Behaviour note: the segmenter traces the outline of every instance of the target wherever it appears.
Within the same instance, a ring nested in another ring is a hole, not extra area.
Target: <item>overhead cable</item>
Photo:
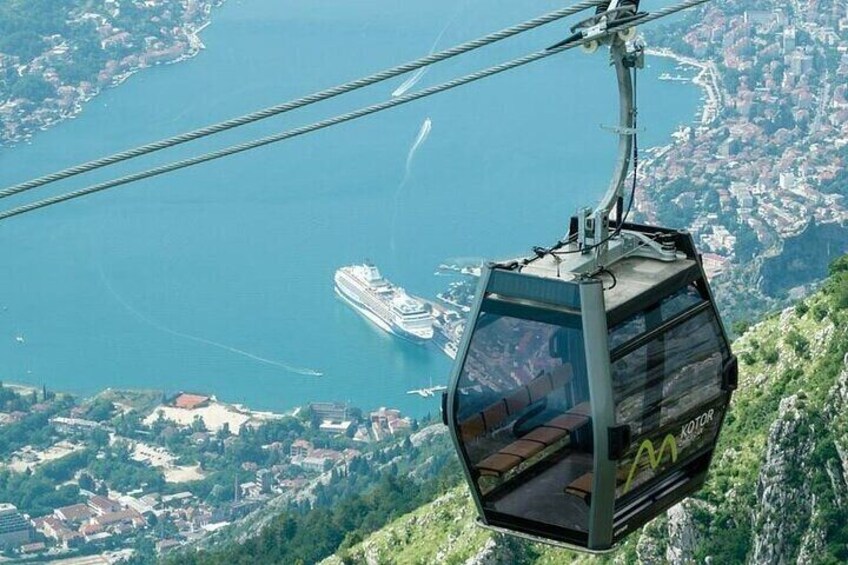
[[[306,96],[222,122],[87,162],[0,190],[0,199],[51,183],[188,142],[252,123],[363,88],[474,50],[572,15],[600,4],[606,0],[584,0],[574,5],[561,9],[430,55],[327,89]]]
[[[35,210],[126,184],[172,172],[306,134],[382,111],[467,84],[534,62],[579,46],[583,41],[575,40],[555,48],[542,50],[447,82],[376,104],[297,128],[248,142],[239,144],[191,158],[181,160],[109,181],[104,182],[14,208],[0,213],[0,221]],[[626,30],[630,27],[643,24],[704,3],[710,0],[688,0],[655,12],[629,25],[621,26],[603,33],[598,37],[607,37]]]

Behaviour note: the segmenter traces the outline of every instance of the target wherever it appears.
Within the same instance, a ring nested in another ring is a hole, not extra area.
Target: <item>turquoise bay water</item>
[[[593,204],[604,191],[616,140],[598,127],[617,118],[614,78],[601,51],[592,57],[570,52],[453,92],[295,140],[6,221],[0,228],[4,267],[0,281],[0,378],[88,395],[109,386],[203,391],[257,408],[284,410],[311,400],[348,400],[366,409],[386,404],[416,415],[438,411],[437,400],[407,396],[406,390],[444,381],[451,365],[441,352],[396,341],[368,324],[333,295],[332,275],[337,267],[371,258],[390,279],[418,295],[433,297],[448,281],[432,274],[438,263],[453,257],[505,257],[557,239],[577,206]],[[4,185],[301,95],[425,54],[442,31],[441,48],[557,8],[559,4],[435,0],[421,5],[372,0],[301,3],[288,0],[232,0],[217,12],[203,37],[208,49],[191,61],[144,71],[92,101],[78,118],[36,136],[32,144],[0,151],[0,184]],[[666,143],[672,130],[693,118],[700,94],[694,87],[655,80],[673,64],[654,58],[640,78],[640,120],[648,129],[639,137],[642,147]],[[332,101],[120,168],[124,172],[291,127],[388,97],[406,76],[338,101]],[[427,71],[416,89],[554,43],[569,32],[561,23]],[[409,150],[427,117],[433,127],[410,161],[408,180],[403,184]],[[286,370],[282,365],[322,370],[320,379]],[[82,184],[77,179],[39,193],[39,197]]]

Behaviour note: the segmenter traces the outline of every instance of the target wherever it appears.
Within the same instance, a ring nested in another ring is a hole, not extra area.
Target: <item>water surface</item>
[[[334,296],[331,279],[337,267],[371,258],[390,279],[416,294],[432,297],[447,281],[432,274],[440,261],[461,256],[504,257],[559,238],[577,206],[593,204],[605,189],[616,139],[598,127],[617,118],[615,83],[603,52],[589,56],[570,52],[474,85],[295,140],[9,220],[0,227],[4,268],[0,283],[0,378],[86,394],[111,386],[207,392],[261,409],[284,410],[311,400],[348,400],[366,409],[388,404],[418,416],[437,409],[437,401],[406,395],[406,390],[444,381],[451,365],[440,352],[399,341],[376,330]],[[445,47],[559,7],[557,3],[467,2],[396,3],[383,0],[300,2],[273,0],[231,1],[215,12],[212,25],[202,34],[208,49],[189,62],[144,71],[92,101],[79,117],[38,135],[31,144],[0,151],[0,181],[3,185],[302,95],[425,54],[442,32],[438,47]],[[694,87],[655,80],[671,63],[655,58],[640,79],[640,120],[649,127],[640,137],[643,147],[666,142],[678,124],[692,121],[700,94]],[[139,161],[113,175],[273,132],[389,97],[407,76],[350,96]],[[412,89],[428,86],[473,69],[552,44],[569,32],[563,23],[428,70]],[[78,178],[37,194],[41,196],[82,185]],[[429,133],[406,162],[427,118]],[[321,370],[320,379],[284,368]],[[98,172],[85,180],[106,178]]]

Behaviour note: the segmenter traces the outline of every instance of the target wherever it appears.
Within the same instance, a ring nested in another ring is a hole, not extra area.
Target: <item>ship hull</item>
[[[420,345],[430,341],[431,338],[426,338],[409,333],[396,325],[385,320],[372,311],[368,306],[347,292],[337,284],[334,285],[336,294],[364,318],[372,323],[382,330],[412,343]]]

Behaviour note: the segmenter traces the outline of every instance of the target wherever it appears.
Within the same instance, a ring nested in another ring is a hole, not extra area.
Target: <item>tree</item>
[[[92,441],[96,448],[101,449],[108,446],[110,440],[108,432],[100,428],[93,430],[91,437]]]
[[[94,492],[96,485],[94,479],[87,473],[84,472],[80,474],[78,481],[79,487],[90,492]]]
[[[113,413],[115,409],[114,404],[109,400],[102,398],[97,398],[90,406],[86,413],[86,418],[99,422],[110,419]]]
[[[27,74],[16,81],[11,90],[12,98],[23,98],[35,103],[40,103],[54,94],[54,89],[52,85],[39,76]]]
[[[740,336],[744,335],[751,326],[749,320],[740,319],[733,322],[731,326],[731,330],[735,335]]]
[[[205,423],[201,416],[195,415],[192,423],[191,428],[193,432],[206,432],[207,430]]]
[[[22,30],[4,36],[0,34],[0,52],[15,56],[20,57],[22,61],[29,61],[41,54],[45,49],[45,44],[40,35],[30,30]]]
[[[751,260],[758,252],[760,248],[760,243],[756,231],[745,222],[738,223],[737,238],[735,249],[736,255],[740,262],[746,262]]]
[[[829,266],[830,277],[825,286],[825,292],[831,295],[836,308],[841,310],[848,308],[848,254],[833,260]]]

